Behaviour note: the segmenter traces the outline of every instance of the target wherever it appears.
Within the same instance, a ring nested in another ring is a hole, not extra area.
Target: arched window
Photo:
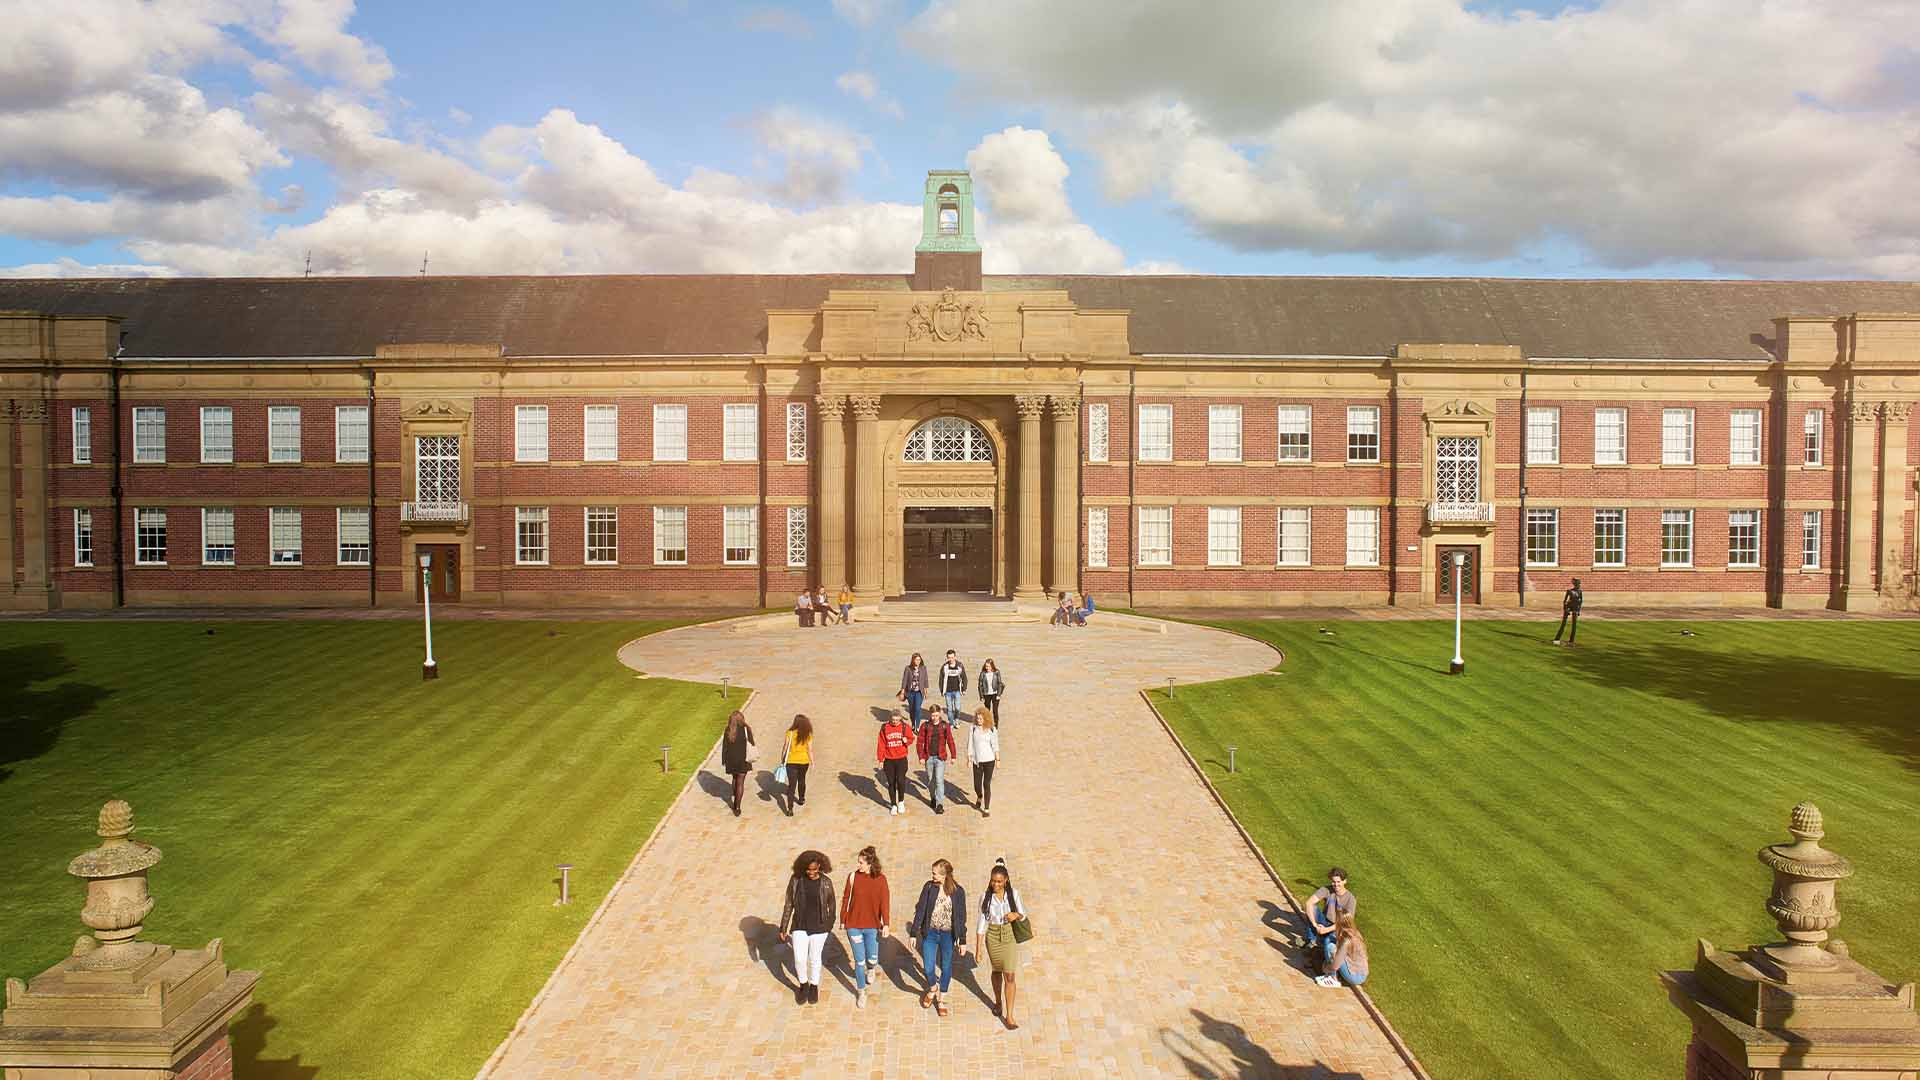
[[[912,462],[992,462],[994,458],[993,445],[986,433],[967,420],[952,416],[941,416],[923,423],[910,434],[905,445],[904,460]]]
[[[957,206],[950,204],[944,204],[939,208],[938,217],[938,232],[943,235],[956,235],[960,232],[959,212]]]

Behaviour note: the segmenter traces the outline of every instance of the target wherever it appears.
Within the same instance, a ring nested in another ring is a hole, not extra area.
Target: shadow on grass
[[[1159,1034],[1162,1045],[1180,1059],[1188,1076],[1201,1080],[1362,1080],[1362,1073],[1337,1070],[1319,1061],[1309,1064],[1282,1064],[1267,1050],[1251,1039],[1242,1026],[1213,1016],[1199,1009],[1191,1009],[1199,1035],[1214,1045],[1210,1047],[1196,1042],[1184,1031],[1162,1028]]]
[[[279,1023],[268,1014],[265,1004],[255,1002],[233,1022],[230,1029],[234,1080],[310,1080],[320,1072],[319,1067],[302,1064],[298,1053],[288,1058],[271,1059],[261,1056],[266,1047],[268,1032]]]
[[[1579,678],[1607,687],[1628,687],[1700,707],[1714,715],[1736,720],[1812,724],[1838,729],[1895,758],[1908,769],[1920,772],[1920,673],[1859,667],[1802,656],[1708,651],[1677,635],[1668,646],[1622,646],[1568,651],[1564,669]]]
[[[65,682],[44,690],[34,690],[33,685],[71,674],[75,669],[62,645],[43,643],[0,649],[0,782],[4,782],[15,771],[9,766],[45,755],[56,745],[66,725],[94,708],[112,692],[93,684]]]

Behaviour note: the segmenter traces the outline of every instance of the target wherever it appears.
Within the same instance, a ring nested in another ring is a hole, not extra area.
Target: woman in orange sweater
[[[867,846],[858,853],[856,870],[850,873],[842,898],[841,921],[848,934],[857,990],[856,1008],[864,1008],[867,1002],[870,973],[877,972],[881,938],[887,934],[890,921],[890,900],[889,889],[875,847]]]

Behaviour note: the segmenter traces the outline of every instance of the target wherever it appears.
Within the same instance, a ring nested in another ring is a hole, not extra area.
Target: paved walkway
[[[514,1078],[592,1076],[709,1077],[1410,1077],[1410,1072],[1352,992],[1317,988],[1277,947],[1291,923],[1273,885],[1136,692],[1141,685],[1216,679],[1266,670],[1277,658],[1267,646],[1207,628],[1174,625],[1166,635],[1109,625],[1103,627],[866,625],[737,633],[724,623],[674,630],[628,644],[620,659],[649,674],[757,687],[749,717],[760,739],[759,764],[770,767],[784,723],[798,710],[814,717],[817,733],[808,804],[786,819],[770,800],[771,774],[752,776],[744,817],[731,816],[715,750],[484,1075]],[[971,673],[986,655],[1000,660],[1011,687],[1003,708],[1003,753],[991,819],[952,798],[944,817],[929,810],[919,769],[907,815],[891,818],[879,802],[873,709],[891,706],[902,661],[916,648],[937,664],[947,648],[958,648]],[[919,974],[902,931],[932,859],[949,858],[973,898],[997,855],[1007,857],[1038,930],[1023,959],[1020,1030],[1006,1032],[992,1014],[987,965],[960,962],[948,1019],[918,1007]],[[832,857],[838,889],[859,846],[877,844],[892,890],[895,936],[883,948],[884,975],[865,1011],[855,1010],[844,936],[828,947],[829,974],[818,1006],[795,1006],[786,951],[775,938],[784,881],[796,851],[815,846]]]

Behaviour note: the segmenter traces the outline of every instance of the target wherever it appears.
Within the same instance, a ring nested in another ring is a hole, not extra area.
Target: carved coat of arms
[[[909,315],[907,328],[909,341],[929,338],[941,342],[954,342],[966,339],[986,340],[989,319],[983,307],[975,301],[960,302],[952,288],[944,290],[938,302],[922,302],[914,304]]]

